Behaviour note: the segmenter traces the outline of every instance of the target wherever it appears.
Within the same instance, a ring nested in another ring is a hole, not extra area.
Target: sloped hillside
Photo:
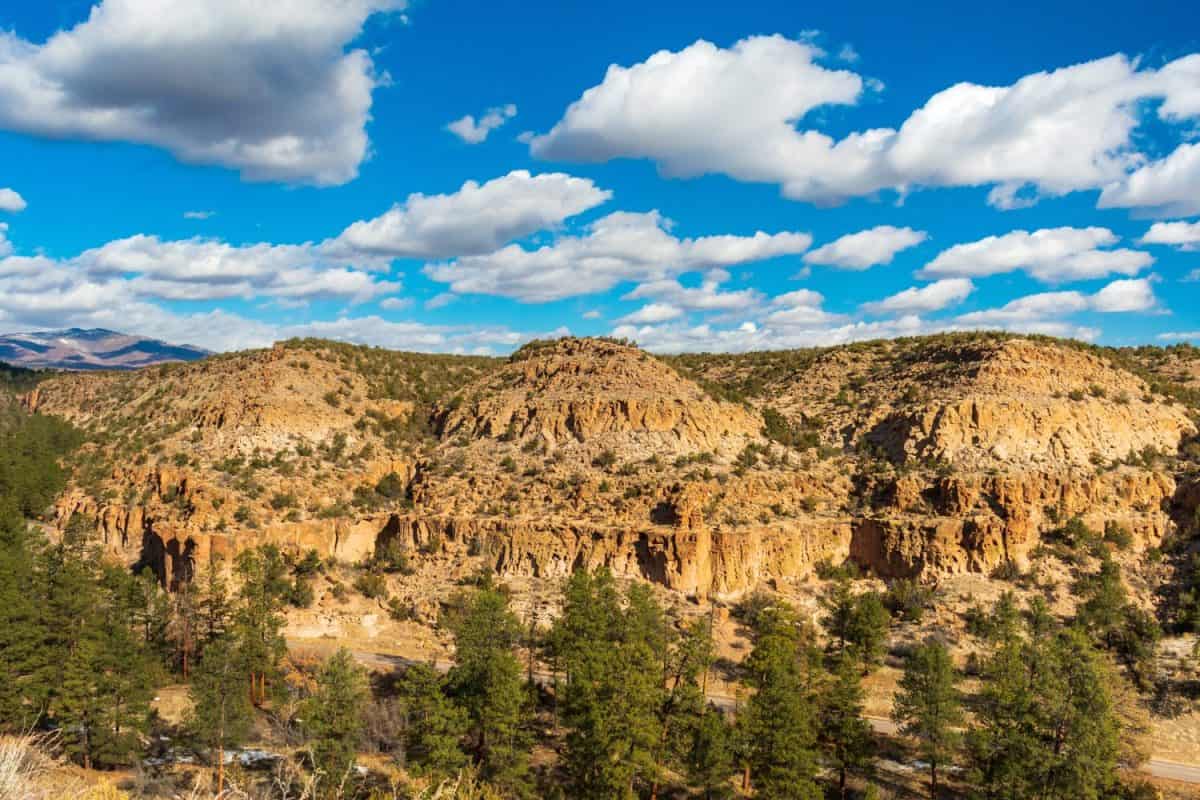
[[[301,342],[126,375],[69,375],[46,381],[26,396],[29,407],[65,415],[93,435],[74,489],[59,503],[60,524],[75,512],[96,515],[113,551],[154,565],[169,582],[219,554],[268,540],[356,561],[378,552],[405,552],[416,573],[431,581],[485,564],[503,574],[548,578],[598,564],[693,595],[738,594],[766,582],[795,581],[821,561],[851,558],[880,576],[937,576],[1025,564],[1045,537],[1076,516],[1097,530],[1115,526],[1128,532],[1137,549],[1151,547],[1190,518],[1192,412],[1139,363],[1090,348],[1038,338],[962,334],[819,350],[659,359],[618,341],[573,338],[530,344],[506,360],[405,354],[319,342]]]

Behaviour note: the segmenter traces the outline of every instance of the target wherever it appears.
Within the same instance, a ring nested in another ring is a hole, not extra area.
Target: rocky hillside
[[[382,552],[405,553],[413,571],[411,592],[484,565],[506,575],[551,578],[598,564],[693,596],[736,595],[758,585],[799,580],[822,561],[852,559],[880,576],[929,577],[1026,564],[1043,541],[1075,516],[1097,530],[1124,530],[1140,550],[1190,522],[1199,495],[1192,460],[1200,460],[1187,387],[1175,379],[1195,363],[1183,351],[1107,351],[1044,339],[962,334],[819,350],[659,359],[621,342],[583,338],[531,343],[506,360],[409,354],[305,341],[124,375],[66,375],[45,381],[25,396],[28,407],[69,417],[93,437],[75,485],[56,509],[59,525],[75,513],[95,515],[114,554],[155,567],[166,582],[175,582],[220,555],[267,540],[356,562]]]

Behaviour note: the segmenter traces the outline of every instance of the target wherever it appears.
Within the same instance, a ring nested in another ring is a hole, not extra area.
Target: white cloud
[[[183,213],[183,218],[191,220],[206,220],[215,216],[216,211],[204,210],[190,210]]]
[[[517,107],[513,104],[508,104],[503,106],[491,108],[482,115],[477,122],[473,115],[468,114],[448,124],[445,128],[468,144],[479,144],[486,140],[491,131],[500,127],[517,114]]]
[[[211,291],[220,296],[252,296],[260,294],[282,296],[355,296],[361,300],[396,287],[394,283],[378,282],[367,273],[346,269],[340,262],[325,259],[313,245],[256,244],[236,246],[212,239],[197,238],[170,241],[139,234],[86,251],[73,261],[97,276],[136,275],[138,280],[160,288],[172,284],[182,287],[194,287],[197,292]],[[158,296],[170,296],[154,291],[147,291]],[[222,289],[236,289],[226,294]]]
[[[811,330],[813,326],[827,325],[844,319],[844,316],[828,312],[822,308],[825,298],[820,293],[806,289],[800,289],[777,296],[771,299],[764,321],[773,329],[788,331],[797,329],[805,331]]]
[[[137,235],[110,242],[64,261],[38,257],[9,256],[0,260],[0,291],[7,294],[5,306],[18,312],[23,302],[33,309],[51,307],[57,300],[35,296],[39,293],[58,293],[58,301],[68,304],[94,299],[101,303],[122,304],[144,299],[195,301],[264,297],[298,302],[318,298],[338,298],[357,303],[399,290],[401,284],[323,257],[313,245],[279,245],[262,243],[238,247],[212,239],[162,240],[155,236]],[[0,257],[12,249],[0,247]]]
[[[1200,194],[1195,189],[1200,183],[1200,143],[1180,144],[1168,157],[1147,164],[1120,180],[1105,187],[1098,202],[1099,208],[1143,208],[1156,215],[1167,216],[1188,216],[1200,214]]]
[[[795,122],[820,105],[856,103],[864,84],[853,72],[827,69],[814,61],[822,52],[809,42],[792,41],[777,35],[743,39],[727,50],[701,40],[678,52],[660,51],[634,67],[610,66],[601,84],[587,90],[548,133],[531,139],[531,151],[538,158],[592,162],[624,157],[654,159],[663,175],[684,178],[717,171],[745,181],[780,182],[783,173],[811,171],[827,162],[832,141],[822,134],[796,131]]]
[[[514,243],[487,255],[463,257],[454,261],[427,265],[424,272],[434,280],[449,284],[452,292],[507,296],[526,302],[544,302],[603,291],[626,281],[646,282],[663,280],[685,272],[750,262],[803,252],[811,242],[809,234],[788,232],[769,235],[760,231],[751,236],[716,235],[683,240],[668,233],[670,223],[656,211],[644,213],[614,212],[590,224],[582,236],[561,236],[552,244],[530,250]]]
[[[13,252],[12,244],[7,240],[8,223],[0,223],[0,259],[9,255]]]
[[[649,325],[622,325],[612,329],[612,335],[630,338],[646,349],[656,352],[742,352],[757,350],[828,346],[873,339],[917,335],[936,330],[917,317],[911,315],[896,319],[874,322],[854,322],[838,324],[823,323],[787,325],[745,323],[725,328],[704,324],[690,326],[677,324]]]
[[[1091,308],[1096,311],[1109,313],[1147,311],[1157,307],[1157,300],[1153,292],[1150,279],[1114,280],[1090,298]]]
[[[1047,322],[1051,319],[1085,311],[1108,313],[1147,311],[1157,307],[1157,300],[1153,292],[1150,279],[1115,280],[1091,296],[1078,291],[1047,292],[1017,298],[1000,308],[967,313],[956,318],[957,323],[981,326],[993,325],[1007,327],[1022,327],[1033,332],[1029,326]]]
[[[433,310],[447,306],[457,301],[459,296],[451,292],[442,292],[427,300],[423,305],[426,310]]]
[[[684,310],[676,306],[663,303],[651,303],[617,320],[619,324],[637,325],[654,324],[676,319],[684,315]]]
[[[385,82],[364,49],[348,49],[372,14],[402,10],[405,0],[279,0],[269,3],[247,3],[242,0],[103,0],[91,9],[88,19],[40,44],[0,31],[0,127],[47,137],[137,142],[165,148],[184,162],[221,165],[239,170],[245,179],[334,185],[353,180],[368,151],[367,125],[374,89]]]
[[[1172,119],[1197,113],[1196,55],[1181,59],[1159,70],[1143,69],[1122,54],[1023,77],[1008,86],[986,86],[963,82],[938,92],[896,128],[862,129],[837,140],[817,129],[808,112],[823,105],[852,105],[875,83],[849,71],[830,70],[814,62],[823,54],[808,40],[794,41],[775,36],[744,39],[726,50],[701,40],[678,52],[662,51],[631,67],[610,66],[602,82],[582,93],[547,134],[530,139],[534,157],[575,162],[641,157],[655,161],[663,175],[682,178],[717,172],[742,181],[777,183],[788,198],[831,204],[888,189],[904,193],[919,186],[992,186],[988,202],[1003,209],[1028,205],[1041,196],[1105,187],[1139,167],[1144,160],[1132,135],[1143,119],[1142,99],[1163,98],[1160,114]]]
[[[22,211],[27,207],[26,201],[22,198],[20,194],[10,188],[0,188],[0,211],[15,213]]]
[[[409,298],[388,297],[382,300],[379,305],[383,310],[401,310],[410,307],[413,301]]]
[[[469,180],[455,193],[436,195],[413,194],[379,217],[354,223],[326,246],[333,253],[365,253],[396,258],[436,259],[489,253],[507,242],[561,224],[564,220],[606,202],[613,193],[599,188],[590,180],[559,173],[532,175],[527,171],[517,170],[482,184]]]
[[[589,310],[583,313],[582,316],[584,319],[591,320],[598,319],[602,318],[602,314],[598,310]]]
[[[632,299],[654,298],[691,311],[734,311],[749,308],[758,304],[762,298],[762,294],[754,289],[722,291],[719,286],[730,277],[720,269],[709,271],[699,287],[685,287],[677,279],[663,279],[640,284],[622,298],[627,300]]]
[[[827,265],[850,270],[864,270],[876,265],[890,264],[897,253],[921,243],[929,237],[925,232],[906,227],[899,228],[887,224],[856,233],[843,236],[804,255],[804,261],[810,264]]]
[[[1156,222],[1139,241],[1144,244],[1162,244],[1175,246],[1186,251],[1200,250],[1200,222],[1172,221],[1174,222]]]
[[[963,277],[981,277],[1021,270],[1044,282],[1053,283],[1100,278],[1110,274],[1134,275],[1153,263],[1154,259],[1146,253],[1129,249],[1099,250],[1117,243],[1118,237],[1109,230],[1101,227],[1077,228],[1061,227],[1034,231],[1017,230],[1000,236],[990,236],[974,242],[955,245],[941,253],[918,273],[919,277],[934,278],[954,276]]]
[[[1196,341],[1200,341],[1200,331],[1192,331],[1188,332],[1167,332],[1160,334],[1156,337],[1159,341],[1185,341],[1189,340]]]
[[[967,278],[948,278],[920,287],[911,287],[881,301],[862,304],[862,310],[872,314],[909,313],[925,313],[941,310],[964,301],[974,290],[974,284]]]
[[[1200,54],[1194,54],[1176,60],[1162,68],[1159,74],[1166,87],[1164,101],[1159,108],[1159,116],[1165,120],[1174,121],[1200,116]]]

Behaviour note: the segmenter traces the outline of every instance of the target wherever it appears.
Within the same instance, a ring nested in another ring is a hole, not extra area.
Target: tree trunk
[[[225,775],[224,768],[224,749],[222,745],[218,745],[217,773],[217,793],[218,797],[223,792]]]
[[[937,764],[935,760],[931,759],[931,799],[936,800],[938,793]]]
[[[750,790],[751,782],[751,770],[749,765],[744,766],[742,781],[742,790],[747,793]]]

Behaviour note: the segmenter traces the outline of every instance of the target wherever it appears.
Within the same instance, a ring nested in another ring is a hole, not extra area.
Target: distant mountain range
[[[0,361],[23,367],[68,370],[130,370],[166,362],[195,361],[209,355],[209,351],[189,346],[172,344],[158,340],[125,334],[109,330],[72,328],[64,330],[31,332],[0,335]]]

